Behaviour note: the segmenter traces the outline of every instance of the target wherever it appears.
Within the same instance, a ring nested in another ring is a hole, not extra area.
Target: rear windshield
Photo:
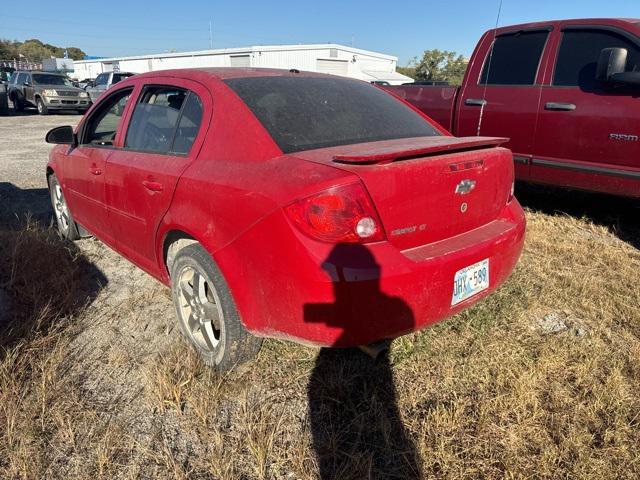
[[[238,94],[267,130],[283,152],[287,153],[334,146],[384,140],[439,135],[438,131],[416,112],[384,91],[367,83],[354,80],[325,77],[252,77],[229,79],[224,82]]]
[[[73,86],[72,82],[66,77],[60,75],[46,74],[33,74],[32,76],[34,84],[49,85]]]

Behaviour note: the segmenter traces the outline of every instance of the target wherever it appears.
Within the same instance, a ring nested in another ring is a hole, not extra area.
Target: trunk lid
[[[331,165],[358,175],[370,194],[378,212],[389,241],[402,250],[446,239],[480,227],[496,219],[509,199],[513,178],[513,164],[511,152],[498,146],[508,140],[503,138],[470,137],[462,138],[439,136],[383,141],[298,152],[294,155],[304,160]]]

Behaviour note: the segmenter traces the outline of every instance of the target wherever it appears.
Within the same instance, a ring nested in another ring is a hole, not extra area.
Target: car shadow
[[[54,218],[48,189],[44,188],[22,189],[9,182],[0,182],[0,226],[4,226],[10,228],[21,228],[29,222],[36,222],[46,226],[52,224]]]
[[[607,228],[620,239],[640,250],[640,200],[614,196],[604,194],[564,189],[556,187],[522,183],[518,182],[516,186],[516,197],[522,205],[532,211],[553,215],[563,214],[578,218],[585,218],[596,224]]]
[[[322,348],[317,358],[308,385],[309,416],[313,445],[319,468],[319,475],[322,480],[334,479],[387,478],[421,479],[420,460],[413,441],[406,430],[399,411],[391,364],[386,351],[374,359],[357,349],[335,348]],[[335,345],[347,342],[362,325],[348,325],[344,323],[345,313],[357,310],[363,321],[373,328],[380,317],[394,318],[400,330],[409,330],[416,324],[411,310],[402,299],[385,295],[379,286],[380,268],[371,252],[363,245],[336,245],[322,265],[332,281],[335,300],[332,304],[305,304],[304,309],[305,321],[343,330]],[[352,280],[361,275],[362,281]]]
[[[51,208],[45,205],[49,202],[47,189],[32,189],[24,190],[3,181],[0,185],[0,360],[11,346],[36,334],[45,332],[63,320],[71,319],[92,303],[108,282],[104,274],[74,243],[62,240],[51,225]],[[35,219],[44,220],[40,224],[33,221]]]

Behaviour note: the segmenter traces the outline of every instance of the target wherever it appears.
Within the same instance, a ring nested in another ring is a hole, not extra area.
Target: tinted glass
[[[360,81],[327,77],[252,77],[231,79],[225,81],[242,99],[260,121],[283,152],[288,153],[305,150],[341,145],[393,139],[439,135],[438,131],[416,112],[379,88]]]
[[[140,101],[136,106],[127,133],[125,147],[137,150],[163,153],[170,152],[176,127],[178,122],[181,109],[187,95],[187,91],[173,87],[149,87],[143,93]]]
[[[32,74],[34,84],[45,85],[73,86],[72,82],[65,76],[49,74]]]
[[[553,84],[560,86],[579,86],[586,90],[592,90],[597,87],[596,74],[597,64],[602,48],[626,48],[628,52],[626,71],[640,71],[640,49],[629,40],[613,32],[592,30],[564,31],[555,70]]]
[[[495,40],[492,54],[488,53],[480,80],[480,84],[513,85],[534,85],[541,57],[548,35],[548,31],[536,31],[534,32],[521,32],[499,36]]]
[[[103,74],[100,74],[96,79],[95,84],[96,86],[101,85],[106,85],[107,81],[107,75]]]
[[[112,83],[113,84],[115,84],[133,75],[129,74],[124,74],[116,73],[118,74],[113,74]]]
[[[84,130],[83,139],[81,143],[85,144],[102,145],[112,145],[119,125],[127,103],[130,97],[132,89],[128,89],[117,93],[105,99],[91,116],[88,120]]]
[[[27,75],[23,73],[19,73],[16,79],[16,83],[19,85],[22,85],[27,79]]]
[[[202,118],[203,109],[202,104],[198,96],[192,92],[190,92],[184,105],[181,116],[175,136],[172,152],[187,154],[189,151],[198,133]]]

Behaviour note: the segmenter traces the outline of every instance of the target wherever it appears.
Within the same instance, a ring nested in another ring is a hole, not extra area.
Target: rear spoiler
[[[509,138],[487,137],[459,137],[439,136],[437,137],[424,137],[407,139],[403,141],[396,140],[379,142],[368,144],[364,150],[358,149],[356,144],[348,147],[354,150],[354,154],[344,153],[333,155],[333,161],[338,163],[353,164],[373,164],[388,163],[398,160],[477,149],[495,147],[507,142]]]

